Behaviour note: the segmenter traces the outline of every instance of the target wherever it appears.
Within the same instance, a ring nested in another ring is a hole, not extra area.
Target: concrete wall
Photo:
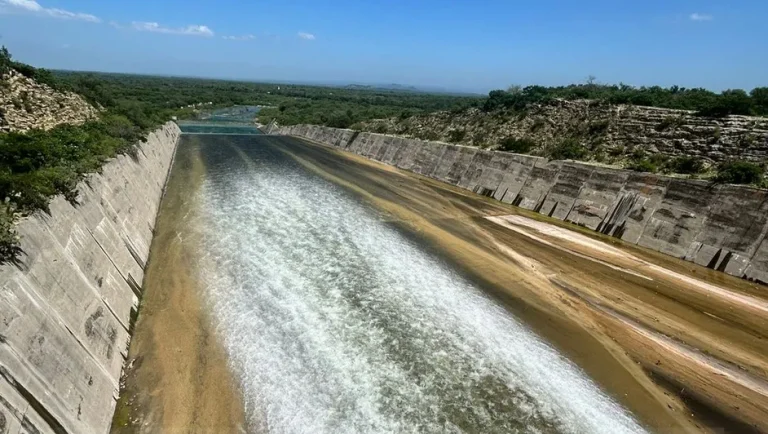
[[[710,184],[702,181],[680,179],[565,161],[551,161],[541,158],[375,134],[307,125],[273,128],[270,133],[292,135],[346,150],[467,189],[489,197],[562,220],[569,221],[618,238],[733,275],[768,283],[768,191],[748,187]]]
[[[179,133],[177,124],[169,123],[152,133],[140,147],[137,158],[120,156],[104,166],[102,173],[90,175],[79,187],[79,205],[73,206],[60,196],[51,201],[50,214],[39,213],[23,220],[17,226],[24,254],[17,265],[0,265],[0,433],[37,432],[104,433],[109,431],[119,387],[119,382],[129,343],[131,319],[135,316],[139,301],[144,264],[148,257],[155,218]]]

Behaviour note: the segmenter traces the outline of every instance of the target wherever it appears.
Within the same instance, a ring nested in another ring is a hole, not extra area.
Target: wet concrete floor
[[[113,430],[123,432],[363,432],[501,432],[536,430],[543,432],[723,432],[768,431],[768,313],[765,288],[508,206],[473,193],[342,152],[288,137],[187,135],[182,138],[156,229],[139,319],[129,355],[131,362]]]

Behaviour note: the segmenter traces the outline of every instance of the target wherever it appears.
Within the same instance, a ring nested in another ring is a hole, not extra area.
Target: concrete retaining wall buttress
[[[18,264],[0,266],[0,433],[64,432],[75,433],[105,433],[109,430],[119,389],[119,381],[128,346],[130,321],[138,306],[145,262],[148,258],[156,215],[180,131],[175,123],[168,123],[151,134],[146,142],[140,145],[137,157],[120,156],[104,165],[102,173],[91,175],[79,185],[79,205],[73,206],[62,197],[55,197],[50,206],[50,214],[38,213],[17,223],[23,253]]]
[[[600,167],[571,161],[551,161],[541,158],[355,131],[308,125],[273,128],[270,133],[295,136],[352,152],[464,188],[489,197],[562,220],[569,221],[624,240],[736,276],[768,283],[768,192],[748,187],[727,185],[715,185],[702,181],[681,179]]]

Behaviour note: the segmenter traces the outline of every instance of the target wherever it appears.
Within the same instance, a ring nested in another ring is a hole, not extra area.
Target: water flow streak
[[[201,152],[210,173],[199,193],[200,216],[195,226],[202,234],[201,279],[235,371],[240,380],[253,430],[281,433],[434,432],[643,432],[635,420],[574,366],[470,282],[428,250],[384,221],[384,216],[339,187],[311,173],[261,139],[254,139],[238,148],[203,146]]]

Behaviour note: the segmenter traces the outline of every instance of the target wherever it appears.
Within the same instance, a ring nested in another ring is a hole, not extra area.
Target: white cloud
[[[32,0],[0,0],[0,7],[5,7],[2,9],[6,10],[31,13],[49,16],[54,18],[65,19],[78,20],[96,23],[101,22],[101,19],[93,15],[84,13],[72,12],[66,10],[54,8],[45,8],[36,1]]]
[[[245,34],[247,35],[233,36],[222,36],[223,39],[228,40],[233,40],[240,41],[251,40],[255,39],[255,36],[251,34]]]
[[[303,32],[298,32],[298,37],[302,39],[309,40],[315,40],[316,38],[314,34]]]
[[[180,28],[172,28],[164,27],[155,22],[132,22],[131,26],[134,30],[159,33],[196,36],[202,36],[209,37],[214,36],[214,32],[208,27],[204,25],[190,25]]]
[[[713,20],[713,16],[705,14],[696,13],[692,13],[689,17],[690,20],[695,21],[709,21]]]
[[[100,23],[102,20],[95,16],[90,14],[80,13],[75,13],[64,10],[58,9],[45,9],[46,13],[54,17],[66,19],[73,19],[86,21],[96,23]]]
[[[4,0],[3,3],[33,12],[41,12],[43,9],[41,5],[34,1],[28,0]]]

